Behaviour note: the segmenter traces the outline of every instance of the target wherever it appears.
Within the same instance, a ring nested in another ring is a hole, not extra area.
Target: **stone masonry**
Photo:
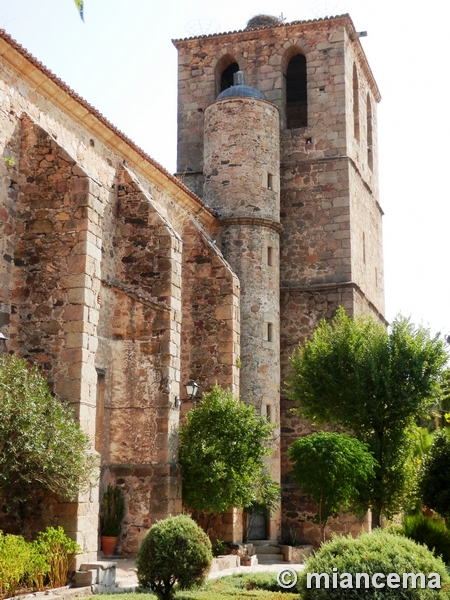
[[[310,424],[300,422],[289,412],[292,405],[279,390],[289,378],[289,357],[298,344],[308,338],[321,318],[331,319],[340,304],[351,314],[372,314],[383,322],[384,302],[381,221],[382,212],[378,199],[376,109],[380,94],[349,15],[333,18],[284,24],[275,18],[266,17],[259,28],[257,16],[246,30],[174,41],[179,57],[178,123],[179,127],[178,168],[187,184],[210,206],[220,211],[223,219],[222,251],[241,279],[241,339],[243,356],[248,339],[252,343],[251,361],[242,363],[241,396],[247,401],[260,400],[275,383],[271,404],[278,407],[273,415],[280,428],[276,451],[281,459],[280,466],[270,465],[273,476],[283,482],[282,529],[286,532],[293,527],[307,541],[314,538],[309,502],[302,500],[289,482],[287,448],[297,437],[311,432]],[[253,312],[263,306],[274,323],[280,351],[264,378],[251,374],[251,364],[266,365],[267,332],[255,324]],[[268,308],[270,285],[263,284],[242,265],[248,256],[263,270],[269,245],[274,249],[280,289],[274,297],[275,310]],[[224,72],[241,70],[254,92],[226,90]],[[292,90],[297,90],[302,71],[289,71],[299,58],[306,64],[304,79],[305,101],[292,105]],[[255,118],[254,106],[270,103],[278,112],[279,134],[270,117]],[[340,519],[347,531],[361,526],[348,519]],[[258,149],[265,155],[261,168],[254,156]],[[279,208],[266,200],[279,193]],[[256,92],[263,93],[264,100],[253,100]],[[279,159],[269,152],[279,147]],[[279,363],[282,375],[273,373]],[[229,232],[230,216],[235,228]],[[298,121],[289,121],[293,113]]]
[[[146,531],[157,520],[182,511],[181,470],[177,461],[179,423],[192,405],[185,396],[184,383],[194,378],[205,393],[217,382],[230,389],[275,424],[272,455],[266,468],[283,487],[283,503],[261,534],[274,540],[293,527],[305,541],[316,541],[317,531],[311,520],[313,508],[290,484],[287,448],[299,436],[309,433],[312,426],[295,418],[283,393],[292,349],[309,337],[320,318],[331,319],[340,304],[352,315],[368,313],[383,321],[384,301],[380,206],[378,196],[376,107],[381,97],[349,15],[286,25],[269,17],[260,28],[175,41],[179,59],[179,117],[178,177],[173,177],[6,34],[0,31],[0,284],[0,330],[10,338],[7,349],[40,366],[56,398],[73,406],[77,420],[89,436],[99,461],[98,485],[72,503],[40,495],[41,520],[29,524],[29,535],[48,524],[62,525],[84,550],[79,564],[97,559],[101,494],[110,482],[122,487],[127,509],[117,550],[134,556]],[[231,510],[217,520],[217,536],[227,541],[243,541],[242,511]],[[335,531],[356,531],[361,525],[349,516],[334,520]],[[0,528],[13,531],[15,523],[0,512]],[[231,75],[239,70],[235,86],[230,87]]]

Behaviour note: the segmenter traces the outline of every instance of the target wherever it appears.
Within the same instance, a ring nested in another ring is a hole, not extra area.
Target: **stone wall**
[[[0,162],[0,325],[10,339],[7,349],[27,357],[41,367],[58,399],[72,403],[80,423],[101,456],[100,493],[110,481],[122,487],[126,498],[126,514],[119,549],[125,554],[134,554],[143,535],[155,520],[181,511],[181,475],[177,462],[179,411],[174,405],[175,396],[180,396],[183,286],[199,298],[195,318],[211,319],[212,331],[220,336],[220,344],[203,346],[205,387],[209,353],[216,368],[207,381],[210,386],[216,376],[238,391],[238,371],[235,359],[239,354],[238,281],[201,227],[216,237],[218,226],[213,214],[188,190],[18,46],[1,33],[0,124],[0,152],[9,160]],[[81,561],[96,557],[98,547],[99,491],[95,486],[91,493],[79,497],[77,503],[63,503],[53,498],[36,498],[42,514],[35,526],[62,524],[84,549]],[[183,235],[187,245],[186,266],[196,253],[195,244],[199,246],[198,256],[206,257],[211,269],[208,274],[200,260],[182,282]],[[195,234],[188,232],[195,214]],[[206,290],[212,276],[217,286]],[[203,297],[208,305],[200,307]]]
[[[184,384],[192,378],[200,385],[200,393],[207,392],[217,383],[226,388],[230,388],[235,395],[239,395],[239,370],[237,363],[240,353],[240,288],[239,281],[220,253],[215,242],[203,234],[193,223],[185,227],[183,234],[183,293],[182,300],[183,310],[181,355],[182,359],[182,376],[181,397],[183,401],[182,414],[192,407],[192,403],[185,396]]]
[[[217,97],[220,92],[219,84],[221,72],[232,62],[236,62],[245,74],[247,84],[263,92],[267,99],[279,108],[281,129],[286,130],[286,85],[285,76],[289,60],[297,53],[305,54],[307,63],[308,103],[308,127],[301,131],[302,145],[295,148],[296,154],[306,150],[315,157],[343,153],[346,147],[346,81],[347,75],[346,52],[354,45],[353,56],[357,57],[360,76],[369,82],[372,98],[377,102],[381,98],[359,42],[349,38],[354,29],[351,19],[343,17],[304,22],[299,21],[271,28],[247,30],[173,42],[178,50],[178,121],[179,125],[178,168],[180,172],[190,170],[201,173],[203,161],[203,127],[204,111]]]
[[[285,287],[343,282],[351,281],[350,212],[348,169],[347,160],[328,159],[318,161],[286,162],[282,164],[281,220],[282,226],[280,272],[281,285]]]
[[[378,318],[384,314],[384,274],[382,240],[382,226],[381,219],[383,212],[373,191],[362,177],[353,162],[350,166],[351,212],[351,232],[352,268],[353,280],[358,284],[359,288],[365,292],[366,302],[370,303],[370,310],[357,311],[363,314],[368,312],[374,314]]]
[[[14,264],[10,310],[10,349],[39,365],[45,373],[51,389],[62,400],[73,406],[77,420],[93,440],[95,433],[95,415],[96,377],[94,364],[97,347],[96,327],[98,318],[97,294],[100,288],[99,272],[101,239],[98,234],[98,187],[59,144],[27,116],[22,115],[22,124],[17,187],[19,192],[14,209],[16,242],[13,257]],[[92,522],[96,523],[98,511],[98,492],[94,491],[79,497],[77,510],[67,511],[58,520],[86,552],[97,545],[96,530],[92,531]]]

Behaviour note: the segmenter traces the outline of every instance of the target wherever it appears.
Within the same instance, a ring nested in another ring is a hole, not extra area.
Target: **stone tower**
[[[384,298],[381,224],[382,211],[378,199],[377,125],[376,108],[381,96],[349,14],[311,21],[297,21],[286,24],[273,17],[254,17],[242,31],[174,41],[179,56],[178,139],[178,169],[189,187],[220,213],[222,225],[220,240],[223,253],[241,280],[241,328],[242,358],[241,397],[254,402],[280,426],[279,464],[276,450],[271,468],[276,478],[280,468],[283,485],[282,526],[286,529],[304,522],[299,534],[308,538],[308,516],[289,486],[287,448],[299,436],[309,432],[309,426],[290,415],[290,402],[280,394],[279,386],[290,377],[288,358],[299,342],[305,341],[321,318],[331,318],[340,304],[352,315],[369,313],[384,321]],[[248,86],[238,80],[233,87],[233,75],[242,70]],[[276,521],[272,521],[268,534],[275,538]],[[250,88],[246,93],[238,91],[241,86]]]
[[[240,396],[246,402],[255,404],[261,413],[274,423],[279,423],[279,387],[280,383],[279,342],[280,329],[279,302],[279,244],[280,222],[279,171],[279,110],[266,100],[261,92],[243,83],[243,75],[240,71],[235,74],[236,84],[223,91],[205,111],[204,162],[204,200],[221,213],[222,224],[222,248],[224,255],[241,282],[241,360]],[[277,445],[269,462],[270,471],[275,480],[280,481],[280,455]],[[270,519],[268,533],[274,540],[279,532],[279,514]],[[279,438],[279,430],[274,437]]]

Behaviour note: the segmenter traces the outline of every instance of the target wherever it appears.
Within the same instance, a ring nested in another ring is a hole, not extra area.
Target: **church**
[[[267,469],[284,490],[279,510],[269,518],[261,517],[255,538],[276,540],[292,529],[306,542],[318,535],[308,508],[290,482],[287,448],[312,427],[294,416],[283,389],[289,374],[289,356],[311,333],[321,318],[331,319],[340,305],[351,315],[370,314],[384,323],[384,303],[381,210],[378,191],[377,106],[381,96],[350,15],[287,23],[263,14],[250,20],[244,30],[172,41],[178,53],[178,173],[169,173],[2,30],[0,40],[0,330],[8,339],[6,348],[39,366],[58,400],[70,404],[100,459],[99,485],[72,504],[49,500],[42,508],[42,525],[62,525],[83,549],[85,558],[96,557],[99,546],[99,499],[109,482],[122,487],[127,507],[118,551],[134,556],[145,533],[157,520],[182,511],[181,470],[178,461],[178,426],[195,401],[187,395],[185,383],[195,380],[202,394],[219,382],[275,424],[273,450]],[[226,541],[243,541],[243,514],[232,509],[218,523],[220,537]],[[337,531],[358,531],[362,525],[354,519],[336,521]]]

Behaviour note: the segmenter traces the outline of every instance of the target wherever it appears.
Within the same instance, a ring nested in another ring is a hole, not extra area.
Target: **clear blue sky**
[[[213,31],[228,31],[244,28],[249,18],[260,13],[283,15],[288,21],[349,12],[358,30],[368,30],[368,36],[362,42],[383,97],[378,107],[381,204],[384,210],[384,251],[387,318],[391,320],[399,312],[429,326],[433,332],[450,333],[450,195],[448,177],[450,169],[450,103],[448,23],[450,19],[450,2],[443,0],[428,5],[397,0],[283,0],[229,0],[225,2],[168,0],[85,0],[85,24],[80,20],[73,0],[0,0],[0,25],[35,56],[171,172],[175,171],[176,137],[176,51],[171,42],[171,38],[188,37],[186,24],[201,19],[213,19]]]

